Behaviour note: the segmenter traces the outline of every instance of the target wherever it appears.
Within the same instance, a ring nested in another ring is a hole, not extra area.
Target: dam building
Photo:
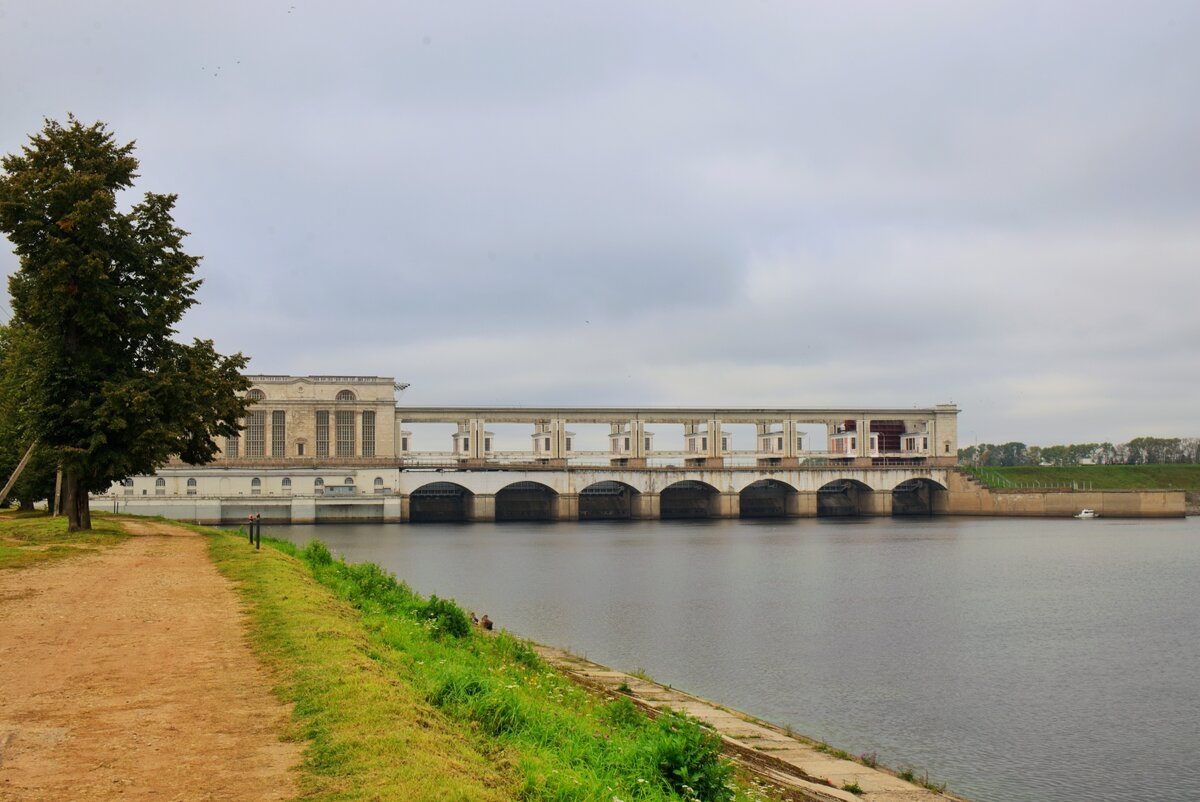
[[[957,452],[957,409],[953,404],[921,408],[508,407],[398,406],[395,393],[402,388],[391,377],[252,375],[246,396],[253,401],[238,436],[221,440],[219,458],[204,467],[173,461],[152,476],[135,476],[92,498],[93,507],[210,523],[241,521],[253,513],[274,522],[469,520],[564,520],[622,518],[928,514],[945,510]],[[527,440],[514,446],[510,433],[504,443],[490,427],[527,427]],[[448,432],[440,443],[413,435],[429,423]],[[592,426],[589,451],[575,429]],[[811,436],[807,428],[820,426],[825,432]],[[659,447],[668,435],[674,448]]]

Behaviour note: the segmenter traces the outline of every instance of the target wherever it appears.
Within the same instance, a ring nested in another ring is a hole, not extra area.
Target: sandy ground
[[[130,523],[134,538],[103,552],[21,570],[0,571],[0,800],[277,800],[292,798],[297,791],[289,769],[299,762],[299,746],[278,741],[288,712],[270,693],[268,679],[245,641],[244,618],[232,587],[209,562],[202,537],[164,523]]]

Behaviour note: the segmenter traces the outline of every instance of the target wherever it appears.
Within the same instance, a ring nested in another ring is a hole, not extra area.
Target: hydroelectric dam
[[[217,460],[201,467],[172,461],[153,475],[132,477],[91,498],[93,508],[207,523],[238,523],[255,514],[272,523],[632,519],[964,514],[1069,515],[1087,505],[1105,515],[1142,516],[1183,515],[1183,494],[1109,493],[999,494],[956,470],[958,407],[947,403],[926,408],[552,407],[402,406],[395,401],[399,386],[391,377],[252,375],[247,396],[252,403],[238,436],[223,439]]]

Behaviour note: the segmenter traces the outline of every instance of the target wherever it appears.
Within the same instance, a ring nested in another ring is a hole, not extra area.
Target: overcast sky
[[[179,193],[176,218],[202,262],[203,289],[180,331],[250,355],[254,373],[390,375],[412,384],[404,403],[961,406],[960,441],[1052,443],[1200,434],[1200,6],[1191,2],[891,2],[561,3],[68,2],[0,0],[0,153],[16,152],[46,117],[106,121],[120,141],[137,140],[141,190]],[[16,258],[0,248],[0,273],[15,271]]]

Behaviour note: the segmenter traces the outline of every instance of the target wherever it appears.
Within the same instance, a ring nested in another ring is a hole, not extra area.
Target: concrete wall
[[[965,474],[955,472],[950,475],[948,492],[941,494],[935,505],[934,513],[956,515],[1065,517],[1073,516],[1085,508],[1093,509],[1102,517],[1154,518],[1159,517],[1184,517],[1186,510],[1185,491],[1119,490],[1085,491],[1009,489],[993,489],[985,488]]]

